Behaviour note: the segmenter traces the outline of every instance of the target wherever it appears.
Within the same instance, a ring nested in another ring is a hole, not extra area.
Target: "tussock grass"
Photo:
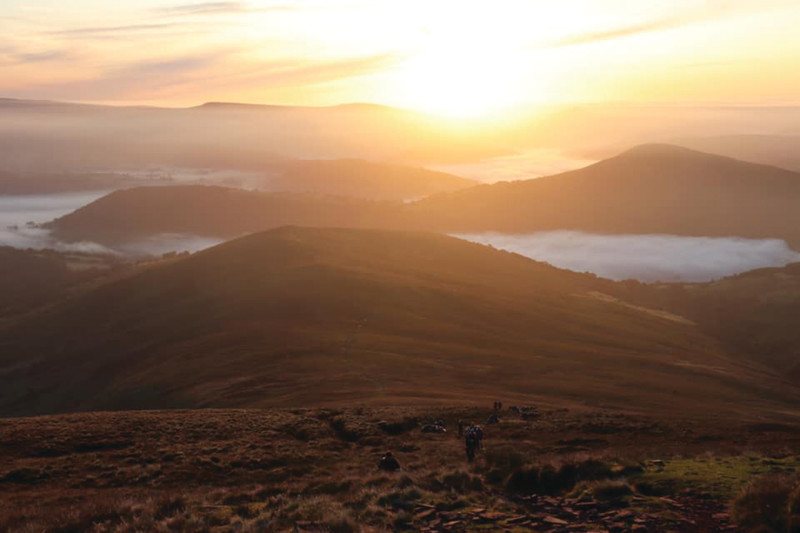
[[[797,457],[779,452],[796,444],[797,432],[760,434],[747,432],[738,448],[721,439],[706,440],[706,435],[742,435],[732,421],[650,420],[631,415],[541,407],[542,416],[532,421],[505,415],[502,423],[487,427],[484,449],[473,464],[466,461],[463,442],[453,434],[423,434],[414,420],[482,420],[492,411],[470,407],[392,408],[349,410],[128,412],[0,421],[0,531],[29,533],[87,531],[292,531],[299,522],[321,531],[362,531],[421,530],[429,521],[456,522],[489,528],[507,518],[534,513],[533,502],[553,501],[546,514],[588,500],[601,512],[624,508],[674,521],[683,514],[720,512],[753,474],[791,475],[798,464]],[[402,470],[388,474],[377,469],[378,458],[387,450],[394,451]],[[701,512],[685,504],[686,491],[704,493]],[[605,425],[614,428],[600,440],[583,430],[589,423],[592,430]],[[125,447],[105,446],[83,452],[90,441],[131,443]],[[45,441],[66,453],[42,454],[35,451]],[[381,420],[401,429],[385,431]],[[351,432],[359,437],[348,441],[340,437]],[[637,431],[658,424],[659,431]],[[684,501],[680,508],[665,500]],[[752,495],[741,504],[752,507]]]
[[[800,532],[800,475],[773,475],[771,476],[758,476],[749,481],[734,500],[731,507],[733,518],[744,531],[750,531],[784,533],[793,533]]]

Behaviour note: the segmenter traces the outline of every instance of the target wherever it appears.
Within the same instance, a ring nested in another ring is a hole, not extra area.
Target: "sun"
[[[460,26],[449,24],[429,33],[410,54],[399,70],[399,83],[400,97],[407,106],[435,114],[456,118],[482,118],[513,106],[523,99],[521,73],[520,56],[513,47],[519,43],[510,43],[499,34],[488,40],[486,33],[476,33],[473,26]]]
[[[502,57],[492,56],[486,51],[466,50],[454,45],[450,47],[431,51],[410,60],[402,75],[404,83],[404,95],[410,106],[432,113],[454,118],[481,118],[511,106],[516,102],[518,86],[515,78],[513,66],[504,61]]]

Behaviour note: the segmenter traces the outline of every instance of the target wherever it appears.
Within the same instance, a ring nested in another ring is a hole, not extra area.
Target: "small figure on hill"
[[[463,420],[459,419],[458,422],[458,437],[459,439],[463,437],[464,431],[464,424]]]
[[[436,424],[427,424],[421,427],[421,432],[426,433],[437,433],[439,434],[446,433],[446,428]]]
[[[480,447],[480,437],[478,431],[478,427],[470,425],[465,432],[465,443],[467,458],[469,462],[473,461],[476,453]]]
[[[486,422],[487,426],[488,425],[496,424],[500,422],[500,420],[497,414],[493,412],[488,418]]]
[[[381,470],[393,472],[398,470],[401,468],[399,463],[393,455],[391,451],[387,451],[381,458],[377,468],[381,469]]]

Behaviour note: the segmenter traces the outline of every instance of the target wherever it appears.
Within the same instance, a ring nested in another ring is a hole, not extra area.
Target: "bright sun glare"
[[[479,118],[494,114],[519,102],[522,91],[518,50],[520,42],[509,42],[509,36],[500,31],[493,31],[479,20],[463,20],[469,15],[462,11],[460,22],[453,22],[451,11],[441,13],[429,12],[428,26],[412,54],[400,70],[400,89],[409,106],[436,114],[456,118]],[[479,19],[482,11],[471,11],[472,17]],[[482,32],[476,32],[475,27],[482,27]]]
[[[431,51],[410,61],[403,73],[406,84],[405,92],[413,107],[429,112],[455,118],[478,118],[497,112],[513,103],[515,83],[513,65],[497,57],[490,57],[486,51],[465,50],[457,43],[453,43],[444,48]]]

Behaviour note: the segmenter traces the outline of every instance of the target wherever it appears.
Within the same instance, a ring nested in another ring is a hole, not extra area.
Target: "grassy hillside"
[[[103,409],[185,407],[330,405],[366,401],[381,404],[483,401],[501,395],[512,402],[551,397],[563,401],[677,412],[701,404],[705,410],[770,411],[795,398],[794,388],[726,357],[714,341],[683,319],[615,301],[599,293],[608,283],[591,276],[567,272],[492,248],[434,234],[360,230],[310,229],[288,227],[242,238],[87,292],[0,333],[0,412],[4,415]]]
[[[616,286],[622,297],[645,305],[678,313],[695,321],[706,333],[719,339],[731,354],[763,364],[796,383],[800,382],[800,331],[797,326],[800,313],[800,264],[792,264],[782,268],[769,268],[756,270],[714,282],[699,284],[672,284],[649,286],[630,283]]]
[[[483,231],[524,232],[560,229],[571,229],[602,233],[624,233],[635,234],[658,233],[703,236],[736,236],[757,238],[770,237],[786,239],[793,246],[800,247],[800,210],[795,209],[800,197],[800,174],[770,166],[754,164],[668,145],[644,145],[582,169],[539,179],[481,186],[423,200],[414,206],[415,216],[425,221],[429,226],[452,231]]]
[[[749,486],[751,476],[771,475],[763,499],[739,497],[749,515],[764,515],[772,531],[786,531],[787,513],[763,503],[779,501],[779,484],[799,467],[796,451],[800,437],[797,424],[757,424],[737,418],[707,417],[701,410],[681,419],[622,415],[604,410],[570,410],[539,405],[535,420],[525,420],[507,410],[500,412],[501,423],[486,427],[484,450],[473,464],[466,463],[463,442],[456,437],[456,420],[485,420],[492,411],[485,407],[222,410],[98,413],[0,420],[0,529],[9,533],[83,531],[294,531],[347,533],[403,530],[440,532],[547,531],[555,533],[602,531],[675,531],[697,533],[756,530],[754,524],[727,510],[727,503]],[[375,467],[384,451],[392,449],[402,468],[397,472],[382,472]],[[450,431],[437,435],[422,433],[419,426],[432,420],[444,420]]]
[[[63,298],[82,284],[107,275],[112,271],[123,268],[112,257],[73,253],[67,254],[44,250],[22,250],[0,246],[0,323],[11,316],[24,313]]]

